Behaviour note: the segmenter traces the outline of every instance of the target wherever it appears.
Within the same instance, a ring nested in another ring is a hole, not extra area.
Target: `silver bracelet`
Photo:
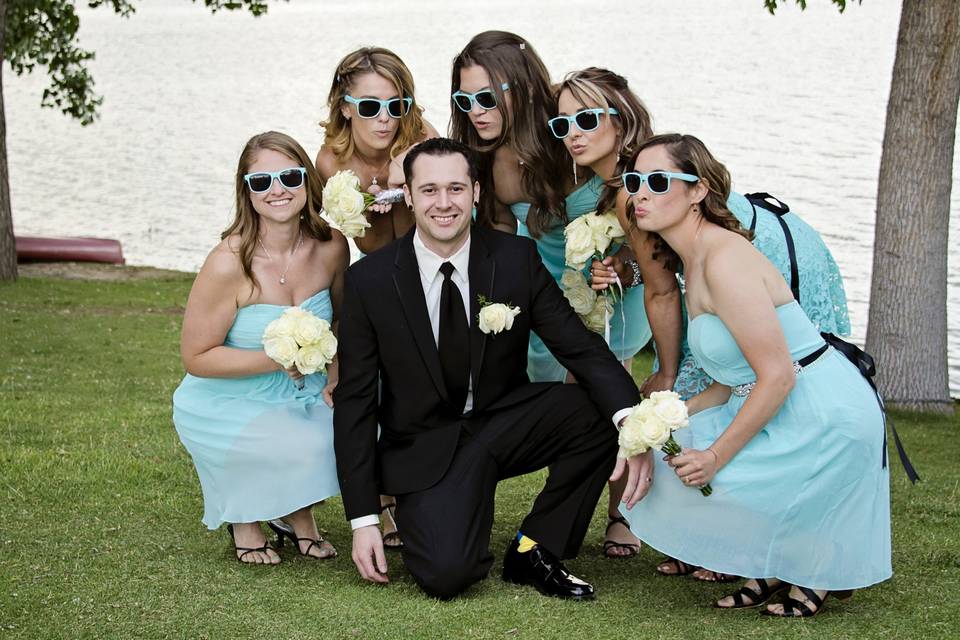
[[[629,266],[633,276],[633,280],[625,288],[632,288],[642,284],[643,281],[641,272],[638,261],[630,259],[624,262],[625,265]]]

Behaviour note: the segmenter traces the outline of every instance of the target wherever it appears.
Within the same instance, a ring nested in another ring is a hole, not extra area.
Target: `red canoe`
[[[121,264],[125,263],[120,242],[112,239],[77,237],[51,237],[15,236],[15,242],[18,262],[50,262],[71,261]]]

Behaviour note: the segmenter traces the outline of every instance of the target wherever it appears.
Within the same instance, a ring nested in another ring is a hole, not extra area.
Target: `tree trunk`
[[[955,0],[904,0],[903,4],[885,128],[878,189],[872,281],[866,348],[876,357],[879,389],[888,404],[918,410],[953,412],[949,391],[947,352],[947,268],[951,183],[960,81],[960,3]]]
[[[6,130],[3,97],[3,88],[2,77],[4,57],[7,4],[7,0],[0,0],[0,281],[14,281],[17,277],[17,267],[16,250],[13,229],[8,173],[6,143]]]

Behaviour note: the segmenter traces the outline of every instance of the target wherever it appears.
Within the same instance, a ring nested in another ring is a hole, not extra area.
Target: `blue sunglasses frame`
[[[344,95],[344,101],[357,106],[357,116],[363,119],[373,119],[378,117],[385,107],[389,117],[398,119],[408,114],[414,100],[410,97],[396,98],[385,100],[370,97],[356,98],[350,95]],[[379,103],[379,109],[372,115],[366,116],[360,113],[360,103],[366,101]],[[405,106],[402,114],[398,116],[390,112],[389,105],[395,102],[402,102]]]
[[[270,172],[262,171],[245,174],[243,178],[249,190],[253,193],[264,193],[270,191],[275,180],[280,182],[281,186],[287,190],[299,189],[303,187],[305,183],[305,175],[306,171],[304,167],[291,167],[274,172]],[[270,178],[270,182],[266,189],[258,190],[254,189],[251,183],[251,177],[268,175]],[[298,172],[300,176],[300,184],[296,186],[289,186],[285,184],[281,178],[281,174],[285,174],[289,172]]]
[[[600,127],[600,119],[598,116],[596,126],[589,128],[582,127],[576,120],[581,114],[587,113],[598,115],[606,114],[609,115],[619,115],[617,109],[611,107],[606,109],[597,107],[598,108],[588,108],[582,109],[570,116],[564,115],[559,115],[548,120],[547,126],[555,138],[562,139],[569,135],[574,125],[581,131],[586,132],[593,131]],[[554,123],[566,121],[570,124],[565,134],[559,135],[554,127]]]
[[[494,103],[490,108],[485,107],[480,103],[480,107],[487,111],[498,108],[495,92],[490,88],[486,88],[474,93],[469,93],[459,90],[451,94],[451,98],[457,108],[463,112],[468,113],[472,110],[475,104],[478,104],[477,96],[481,94],[490,94]],[[458,97],[464,97],[468,99],[470,105],[468,109],[464,109],[457,100]],[[501,90],[506,91],[510,90],[510,85],[507,81],[500,85]]]
[[[700,181],[699,177],[691,174],[662,171],[654,171],[649,173],[629,172],[622,173],[621,179],[624,188],[628,194],[632,196],[637,194],[645,182],[648,188],[651,193],[660,195],[669,192],[672,178],[693,183]],[[651,187],[649,180],[650,176],[662,176],[666,177],[666,187],[661,191],[656,190]],[[638,177],[640,182],[636,190],[631,191],[627,185],[627,179],[634,176]]]

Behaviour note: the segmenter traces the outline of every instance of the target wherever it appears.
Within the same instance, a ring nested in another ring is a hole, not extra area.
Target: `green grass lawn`
[[[675,638],[844,637],[955,638],[960,628],[960,446],[959,419],[895,414],[896,424],[925,481],[911,488],[897,462],[892,472],[894,578],[843,603],[829,599],[823,614],[811,620],[787,621],[759,617],[755,611],[722,612],[707,606],[731,587],[654,575],[658,554],[646,547],[637,559],[610,561],[599,557],[605,516],[599,508],[580,557],[569,563],[572,570],[599,586],[594,603],[572,603],[541,597],[531,589],[506,585],[494,575],[451,603],[422,597],[394,554],[389,556],[392,582],[386,589],[360,582],[349,556],[351,534],[337,498],[316,509],[317,521],[342,554],[331,562],[312,562],[285,551],[278,567],[250,567],[237,563],[225,531],[208,532],[201,522],[201,494],[195,471],[171,424],[171,395],[182,375],[178,352],[179,326],[191,276],[172,275],[154,280],[113,283],[26,277],[0,291],[0,638],[296,638]],[[543,480],[541,473],[500,484],[492,542],[499,557]],[[634,368],[639,378],[649,366],[648,357]]]

